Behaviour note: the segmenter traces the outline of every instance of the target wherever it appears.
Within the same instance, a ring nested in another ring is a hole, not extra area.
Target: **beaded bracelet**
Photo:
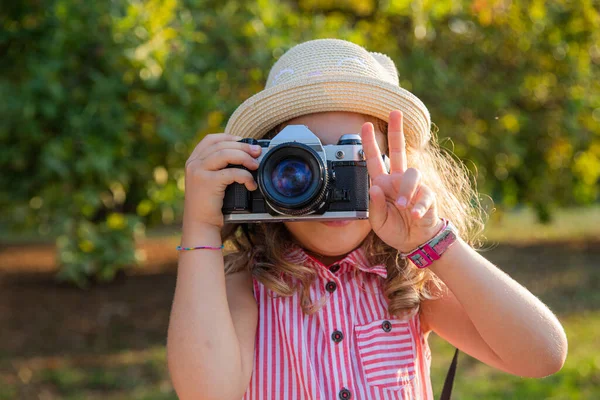
[[[206,246],[186,247],[178,246],[177,245],[176,250],[180,251],[189,250],[205,249],[214,250],[219,250],[224,248],[224,247],[223,243],[220,247]]]

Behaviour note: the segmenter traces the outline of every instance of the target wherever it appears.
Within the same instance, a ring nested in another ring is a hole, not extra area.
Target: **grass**
[[[521,378],[495,370],[463,353],[459,354],[459,365],[453,391],[456,393],[456,398],[463,400],[478,399],[515,399],[590,400],[600,398],[600,355],[597,344],[600,325],[600,311],[584,313],[560,318],[569,339],[570,349],[565,365],[558,373],[542,379]],[[438,398],[455,348],[433,334],[429,341],[433,355],[432,368],[432,382],[437,391],[436,399]]]
[[[521,245],[529,243],[539,243],[553,241],[567,241],[596,240],[600,239],[600,206],[566,209],[557,210],[553,215],[552,220],[549,224],[539,223],[533,210],[525,207],[504,213],[493,213],[486,225],[484,233],[489,242],[514,243]]]
[[[178,399],[169,380],[166,362],[166,351],[164,346],[158,346],[138,351],[127,350],[97,357],[70,356],[38,358],[34,362],[25,360],[21,363],[17,363],[17,376],[20,382],[16,382],[12,385],[0,385],[0,400],[16,399],[16,392],[24,393],[23,385],[35,388],[37,393],[48,399],[82,400],[105,399],[136,399],[141,400]]]

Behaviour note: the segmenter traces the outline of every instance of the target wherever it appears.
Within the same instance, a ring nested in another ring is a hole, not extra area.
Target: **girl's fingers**
[[[189,160],[199,158],[200,154],[204,152],[205,149],[219,142],[227,141],[234,142],[242,139],[241,137],[229,134],[221,133],[216,134],[209,134],[204,137],[196,146],[190,155]]]
[[[397,196],[395,204],[398,209],[403,209],[408,207],[411,203],[421,180],[421,175],[420,171],[414,168],[407,168],[403,174],[401,173],[393,174],[393,184],[396,189]]]
[[[230,164],[235,165],[241,165],[251,170],[254,170],[258,168],[259,164],[258,160],[254,158],[249,154],[244,151],[237,149],[228,149],[230,148],[217,151],[209,155],[202,160],[203,167],[207,170],[212,171],[223,169]]]
[[[226,186],[235,182],[245,185],[248,190],[252,191],[257,189],[257,184],[250,172],[239,168],[225,168],[217,172],[219,181],[225,191]]]
[[[391,166],[391,173],[396,172],[403,172],[407,170],[407,165],[404,133],[403,128],[403,117],[402,112],[398,110],[395,110],[390,113],[390,120],[388,128],[388,142],[389,150],[388,148]]]
[[[369,219],[372,229],[376,231],[380,229],[384,224],[387,218],[387,207],[385,195],[382,189],[378,186],[371,186],[369,192],[370,196],[369,213]]]
[[[235,149],[243,151],[253,156],[253,157],[257,157],[261,154],[262,148],[258,145],[251,145],[247,143],[243,143],[238,141],[225,140],[214,143],[213,145],[203,148],[199,153],[197,157],[203,159],[212,154],[225,149]]]
[[[369,122],[362,125],[361,133],[361,137],[363,149],[366,160],[369,175],[373,179],[382,174],[386,173],[386,169],[381,154],[379,147],[376,141],[373,124]]]
[[[421,218],[425,213],[431,209],[434,204],[435,198],[435,194],[430,188],[425,185],[421,185],[415,198],[415,203],[411,210],[411,214],[413,218]]]

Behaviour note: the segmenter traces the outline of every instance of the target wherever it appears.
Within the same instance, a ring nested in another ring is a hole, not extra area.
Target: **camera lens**
[[[280,214],[291,215],[302,215],[315,212],[321,205],[326,193],[328,178],[327,171],[323,160],[312,148],[304,144],[296,142],[287,142],[279,145],[267,152],[261,162],[258,172],[258,184],[265,200],[273,211]]]
[[[284,159],[274,167],[271,177],[273,185],[276,191],[286,197],[295,197],[305,193],[310,186],[313,176],[312,172],[308,163],[300,159]]]

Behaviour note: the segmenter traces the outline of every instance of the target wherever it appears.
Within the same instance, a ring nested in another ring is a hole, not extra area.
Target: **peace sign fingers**
[[[403,128],[403,116],[402,112],[398,110],[394,110],[390,114],[388,129],[388,139],[390,163],[391,168],[390,173],[399,172],[404,173],[407,168],[407,162],[404,133]]]
[[[383,174],[387,174],[386,168],[378,145],[376,139],[373,124],[369,122],[362,125],[361,134],[362,145],[366,160],[368,172],[372,180]]]

